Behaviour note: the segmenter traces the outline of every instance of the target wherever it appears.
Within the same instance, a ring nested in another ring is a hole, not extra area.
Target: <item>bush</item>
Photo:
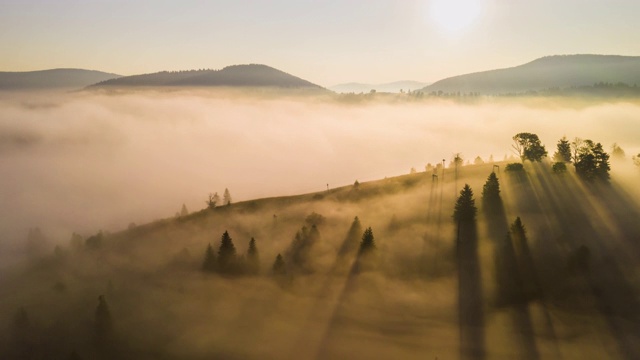
[[[567,171],[567,168],[565,163],[563,162],[556,162],[552,165],[552,169],[554,173],[563,173]]]
[[[524,171],[524,168],[522,163],[509,163],[511,164],[507,164],[505,168],[505,171],[509,171],[518,172]]]

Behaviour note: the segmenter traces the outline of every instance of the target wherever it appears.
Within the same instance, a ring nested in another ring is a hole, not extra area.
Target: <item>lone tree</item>
[[[230,205],[232,200],[231,197],[229,190],[226,187],[223,196],[223,204],[226,205]]]
[[[214,209],[220,201],[218,193],[217,192],[213,194],[210,193],[207,201],[206,202],[209,209]]]
[[[360,246],[360,254],[364,254],[368,253],[376,249],[374,238],[371,227],[368,227],[364,232],[362,238],[362,240]]]
[[[565,135],[557,142],[557,149],[553,156],[553,160],[556,162],[562,162],[566,163],[571,162],[572,156],[571,149],[571,145]]]
[[[259,254],[256,245],[255,239],[252,237],[249,243],[249,247],[247,251],[247,257],[248,267],[249,273],[253,274],[257,274],[259,271]]]
[[[518,133],[512,138],[514,142],[512,146],[517,153],[520,157],[522,162],[526,160],[532,161],[532,162],[536,161],[540,162],[543,158],[547,156],[547,152],[545,148],[541,143],[537,135],[530,133]]]
[[[473,192],[469,185],[466,183],[462,190],[460,191],[460,195],[457,200],[455,205],[453,217],[456,222],[473,222],[476,216],[477,210],[473,196]]]
[[[228,273],[233,272],[234,265],[236,256],[236,250],[231,238],[226,230],[221,237],[221,243],[218,252],[218,263],[220,272],[224,273]]]
[[[112,321],[108,305],[104,296],[100,295],[98,298],[99,302],[95,312],[95,337],[96,347],[100,350],[107,350],[111,341],[113,333],[113,328]]]
[[[609,172],[610,168],[609,161],[609,156],[603,149],[602,145],[586,139],[578,151],[576,160],[574,164],[577,174],[587,181],[592,181],[597,179],[607,181],[609,178]]]
[[[489,176],[483,187],[482,197],[485,204],[490,204],[498,202],[500,198],[500,188],[498,179],[494,171]]]
[[[216,268],[215,258],[215,254],[213,248],[211,244],[208,244],[205,254],[205,256],[204,261],[202,266],[202,270],[206,272],[214,272]]]
[[[187,208],[185,204],[183,204],[179,215],[182,217],[187,216],[189,213]]]
[[[272,267],[272,270],[275,275],[282,275],[286,273],[286,266],[282,256],[280,253],[278,253]]]

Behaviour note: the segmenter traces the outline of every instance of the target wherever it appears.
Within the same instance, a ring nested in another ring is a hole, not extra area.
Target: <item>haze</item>
[[[172,216],[184,204],[191,210],[203,209],[208,194],[229,188],[234,201],[313,192],[364,181],[406,174],[412,167],[423,172],[427,163],[436,164],[458,152],[472,162],[476,156],[498,160],[511,155],[512,134],[524,131],[536,132],[549,149],[563,135],[594,139],[609,148],[615,141],[629,154],[636,154],[640,148],[638,119],[640,107],[636,102],[566,103],[560,100],[481,100],[468,104],[435,100],[423,103],[376,101],[352,104],[321,98],[292,97],[286,98],[241,95],[237,92],[176,91],[166,92],[141,91],[108,95],[99,93],[37,94],[7,96],[0,99],[0,169],[3,174],[0,190],[3,201],[0,228],[5,244],[24,239],[29,228],[39,226],[54,238],[66,241],[73,231],[88,234],[98,231],[124,229],[130,222],[141,223]]]

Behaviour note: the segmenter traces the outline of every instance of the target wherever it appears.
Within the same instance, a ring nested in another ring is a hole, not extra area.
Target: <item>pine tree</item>
[[[374,238],[371,227],[368,227],[364,232],[362,236],[362,240],[360,246],[360,253],[363,254],[368,253],[376,249]]]
[[[342,257],[355,250],[359,244],[360,237],[363,231],[359,218],[356,216],[353,221],[345,239],[339,251],[338,256]]]
[[[279,253],[276,258],[272,267],[273,273],[276,275],[282,275],[286,273],[286,267],[285,263],[281,254]]]
[[[233,272],[234,265],[236,256],[236,250],[231,238],[226,230],[221,239],[221,243],[218,252],[218,260],[219,270],[224,273],[228,273]]]
[[[603,149],[602,145],[589,140],[585,140],[577,153],[577,159],[574,164],[576,171],[576,173],[584,179],[590,181],[597,179],[608,181],[610,168],[609,161],[609,156]]]
[[[185,204],[183,204],[181,209],[180,216],[183,217],[188,215],[189,214],[188,209],[187,209]]]
[[[483,202],[488,203],[494,203],[500,200],[500,192],[499,181],[494,171],[489,176],[486,182],[483,187],[482,198],[483,196]]]
[[[226,205],[230,205],[232,200],[231,197],[229,190],[226,187],[223,196],[223,204]]]
[[[453,217],[456,222],[471,222],[475,220],[477,209],[475,205],[475,201],[473,197],[473,192],[469,185],[467,183],[460,192],[460,196],[458,198],[455,205]]]
[[[208,244],[205,254],[205,258],[202,266],[202,270],[206,272],[214,272],[216,268],[215,254],[213,248],[211,244]]]
[[[555,162],[571,162],[572,155],[571,152],[571,145],[565,135],[557,142],[557,151],[554,153],[553,158]]]
[[[248,269],[251,274],[257,274],[259,271],[259,255],[258,250],[256,246],[255,239],[252,237],[249,243],[249,247],[247,253]]]
[[[106,350],[108,347],[112,337],[113,329],[112,321],[108,305],[104,296],[100,295],[98,298],[99,302],[95,312],[95,336],[96,346],[101,350]]]

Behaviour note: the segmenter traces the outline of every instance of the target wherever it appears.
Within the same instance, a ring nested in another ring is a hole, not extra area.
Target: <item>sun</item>
[[[482,11],[483,0],[430,0],[429,13],[431,19],[439,30],[445,33],[453,35],[459,34],[470,27],[480,15]]]

